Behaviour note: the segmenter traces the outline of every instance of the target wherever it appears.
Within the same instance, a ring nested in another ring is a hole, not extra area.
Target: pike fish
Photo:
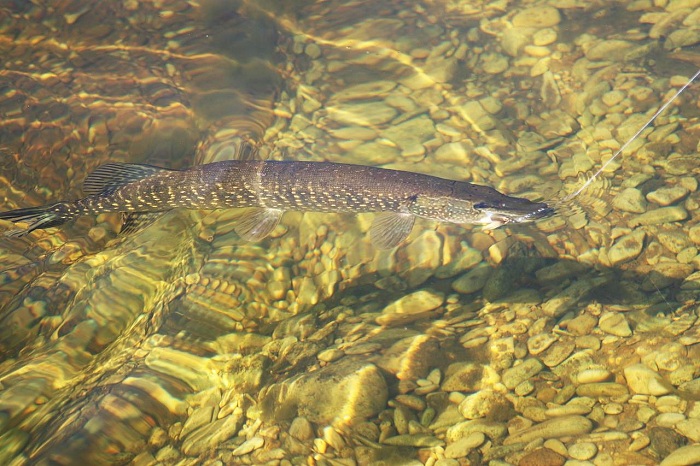
[[[63,201],[45,206],[19,209],[0,213],[0,219],[27,223],[27,229],[8,232],[15,237],[35,230],[56,226],[80,216],[111,212],[134,213],[138,216],[178,208],[194,209],[253,208],[242,217],[236,228],[237,233],[246,240],[256,241],[265,237],[276,227],[285,211],[340,212],[376,212],[370,232],[372,242],[379,248],[392,248],[401,243],[412,230],[416,217],[460,224],[479,224],[492,229],[508,223],[528,221],[546,216],[554,212],[547,204],[505,195],[490,187],[410,172],[366,166],[326,162],[231,160],[196,166],[183,170],[173,170],[144,164],[110,163],[100,166],[85,179],[83,187],[85,197],[72,201]]]

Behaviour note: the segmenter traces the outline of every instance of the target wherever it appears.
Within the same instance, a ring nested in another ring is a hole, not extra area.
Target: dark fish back
[[[269,161],[264,163],[260,178],[260,196],[262,204],[274,209],[331,212],[355,212],[400,211],[417,195],[427,189],[433,192],[451,192],[451,182],[415,173],[403,172],[372,167],[346,164],[314,162],[279,162]]]

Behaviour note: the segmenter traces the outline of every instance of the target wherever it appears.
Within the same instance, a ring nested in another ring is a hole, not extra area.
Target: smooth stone
[[[444,446],[445,442],[433,436],[426,434],[403,434],[385,439],[382,443],[389,445],[400,446],[405,446],[425,448]]]
[[[615,209],[622,211],[634,213],[643,213],[646,211],[647,205],[646,199],[640,190],[636,188],[627,188],[613,198],[612,204]]]
[[[577,460],[583,461],[588,460],[592,458],[597,454],[598,450],[597,446],[593,443],[589,442],[582,442],[580,443],[576,443],[572,445],[568,448],[568,452],[571,457]]]
[[[443,304],[445,298],[443,293],[427,289],[423,289],[402,297],[388,305],[383,310],[381,316],[377,317],[376,322],[381,325],[387,325],[393,323],[402,316],[411,316],[420,318],[424,314],[434,310]]]
[[[442,162],[465,163],[465,161],[469,160],[469,151],[471,147],[463,142],[453,142],[451,143],[447,143],[442,145],[435,151],[434,156],[436,160]]]
[[[481,252],[464,244],[460,244],[459,250],[456,254],[456,256],[443,265],[438,267],[434,275],[437,278],[441,279],[454,277],[459,274],[471,269],[479,264],[483,259]],[[447,248],[449,244],[447,240],[445,246]]]
[[[641,364],[635,364],[624,369],[624,374],[629,388],[636,394],[661,396],[659,395],[665,395],[671,392],[667,382],[656,372]]]
[[[658,241],[676,255],[691,245],[691,242],[686,233],[679,231],[662,231],[657,234]]]
[[[234,436],[243,423],[243,416],[231,414],[231,415],[202,426],[189,434],[182,443],[182,450],[186,455],[195,456],[205,452]]]
[[[609,380],[612,374],[609,370],[605,369],[586,369],[577,373],[574,378],[575,381],[580,384],[595,383],[600,383]]]
[[[481,57],[481,63],[482,69],[485,73],[489,74],[494,75],[502,73],[507,70],[509,66],[509,62],[507,57],[501,54],[495,53],[484,53]],[[487,130],[483,127],[482,125],[482,129]]]
[[[548,333],[542,333],[540,334],[534,335],[528,339],[527,344],[528,350],[531,355],[537,355],[543,352],[549,348],[552,344],[558,340],[558,338]]]
[[[375,365],[365,361],[345,358],[312,372],[302,374],[271,386],[263,396],[260,403],[265,417],[279,420],[295,416],[304,417],[312,422],[321,424],[371,418],[384,409],[388,398],[388,387],[381,370]]]
[[[302,417],[296,417],[292,422],[289,428],[288,433],[293,437],[299,440],[304,441],[312,439],[314,436],[314,430],[312,425],[306,418]]]
[[[615,312],[605,312],[600,318],[598,326],[603,331],[609,334],[622,337],[630,336],[632,332],[628,322],[623,314]]]
[[[447,458],[461,458],[465,457],[474,449],[480,446],[484,443],[486,438],[484,434],[480,432],[473,432],[467,436],[447,445],[444,453]]]
[[[536,7],[527,8],[519,12],[513,17],[512,22],[513,26],[517,28],[521,27],[541,29],[556,26],[561,20],[561,16],[559,12],[556,8],[549,6],[538,6]]]
[[[681,413],[671,412],[669,413],[662,413],[657,416],[654,421],[658,426],[671,428],[675,427],[678,423],[686,420],[686,416]]]
[[[673,206],[669,207],[663,207],[649,211],[633,218],[628,223],[631,228],[642,225],[654,225],[675,222],[684,220],[688,218],[688,212],[683,207],[677,206]]]
[[[629,234],[623,236],[618,239],[608,251],[608,258],[613,266],[627,262],[637,258],[643,249],[646,233],[642,230],[637,230]]]
[[[697,443],[700,442],[700,419],[694,418],[683,420],[675,424],[675,429],[693,442]]]
[[[544,46],[549,45],[555,42],[558,38],[557,33],[554,29],[550,28],[546,28],[536,31],[533,35],[533,44],[536,46]]]
[[[512,57],[518,57],[523,50],[525,46],[529,44],[529,38],[522,28],[506,28],[501,35],[501,46],[504,52],[505,52]]]
[[[459,406],[459,411],[466,419],[493,418],[495,414],[502,414],[513,410],[512,403],[501,393],[496,392],[487,388],[470,395],[469,395],[462,400]]]
[[[577,395],[582,396],[595,398],[596,397],[609,397],[626,395],[629,393],[627,387],[624,385],[616,383],[610,383],[600,382],[598,383],[589,383],[580,385],[576,391]]]
[[[547,351],[541,358],[543,363],[550,368],[556,367],[572,354],[575,348],[575,342],[572,340],[565,340],[557,343],[547,350]]]
[[[389,122],[398,114],[397,110],[387,105],[383,102],[339,102],[332,106],[327,107],[328,117],[337,122],[352,125],[369,127],[381,125]]]
[[[400,380],[416,380],[427,376],[430,371],[438,363],[439,347],[436,339],[427,335],[420,334],[413,336],[405,337],[394,343],[376,362],[379,367],[393,375]]]
[[[379,96],[384,96],[394,89],[397,85],[396,81],[380,80],[374,80],[370,82],[358,84],[346,87],[333,94],[330,100],[330,102],[349,100],[366,100],[375,99]]]
[[[563,466],[566,462],[566,457],[557,452],[545,447],[546,448],[539,448],[529,452],[524,455],[517,464],[520,466]]]
[[[538,359],[532,358],[524,361],[520,364],[504,371],[502,378],[505,386],[510,389],[514,388],[518,385],[539,373],[545,366]]]
[[[567,330],[576,335],[580,336],[589,335],[592,330],[594,329],[598,322],[597,318],[589,314],[581,314],[567,323]]]
[[[588,433],[593,429],[593,425],[592,421],[585,417],[577,415],[572,416],[567,416],[550,419],[511,435],[504,440],[503,444],[506,445],[523,442],[528,443],[536,439],[549,439],[583,435]]]
[[[457,423],[448,428],[445,434],[445,438],[447,442],[454,442],[460,439],[468,436],[475,432],[480,432],[487,436],[492,441],[500,439],[506,434],[507,430],[506,426],[504,423],[485,420],[483,419],[477,419],[475,420],[469,420]]]
[[[424,114],[398,124],[394,124],[389,126],[381,132],[381,136],[393,142],[403,150],[408,150],[435,137],[435,126],[433,121]]]
[[[690,446],[685,446],[671,452],[666,458],[661,461],[660,466],[690,466],[700,464],[700,445],[688,445]]]
[[[653,271],[644,280],[642,284],[642,289],[646,291],[657,291],[670,285],[676,282],[683,281],[693,273],[694,267],[689,264],[683,264],[675,262],[660,262],[653,267]]]
[[[684,437],[673,429],[668,427],[655,426],[648,430],[648,433],[650,441],[650,449],[653,454],[660,458],[664,458],[670,455],[674,451],[684,446],[687,441]]]
[[[441,386],[441,390],[447,392],[476,392],[499,382],[500,378],[497,372],[491,366],[468,362],[457,362],[449,365],[445,372],[444,380]]]
[[[673,186],[671,187],[664,187],[654,191],[650,192],[646,195],[646,199],[651,202],[653,202],[661,206],[668,206],[674,204],[688,195],[690,191],[686,188],[682,186]]]
[[[349,126],[336,129],[329,129],[328,132],[335,138],[346,140],[350,140],[371,141],[377,137],[377,133],[374,129],[365,127],[355,126]]]
[[[664,43],[664,49],[671,50],[677,48],[691,46],[700,43],[700,30],[696,29],[685,28],[683,29],[679,29],[674,31],[669,34]]]
[[[632,43],[624,40],[604,40],[587,49],[584,53],[587,59],[593,61],[621,61],[634,45]]]
[[[470,270],[453,281],[451,285],[451,288],[458,293],[463,294],[469,294],[477,292],[483,288],[493,272],[493,268],[486,264],[482,264]]]
[[[264,444],[264,438],[256,436],[247,440],[242,444],[233,450],[231,453],[234,456],[240,456],[248,454],[257,449],[261,448]]]

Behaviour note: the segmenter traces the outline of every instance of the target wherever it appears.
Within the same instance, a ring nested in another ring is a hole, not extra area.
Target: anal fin
[[[377,248],[384,249],[388,249],[396,247],[407,238],[411,231],[415,222],[415,216],[408,214],[403,214],[391,212],[384,212],[376,215],[370,228],[370,237],[372,242]]]
[[[283,210],[264,208],[252,208],[240,217],[235,227],[236,233],[245,240],[252,241],[258,241],[269,235],[279,223],[283,214]]]

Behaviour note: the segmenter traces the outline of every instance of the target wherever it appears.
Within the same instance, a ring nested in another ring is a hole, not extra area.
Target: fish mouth
[[[519,206],[515,208],[506,208],[500,207],[475,205],[475,208],[483,212],[484,216],[480,222],[484,224],[486,229],[494,229],[506,224],[520,223],[524,223],[533,221],[553,215],[556,210],[545,203],[530,203],[526,206]]]

